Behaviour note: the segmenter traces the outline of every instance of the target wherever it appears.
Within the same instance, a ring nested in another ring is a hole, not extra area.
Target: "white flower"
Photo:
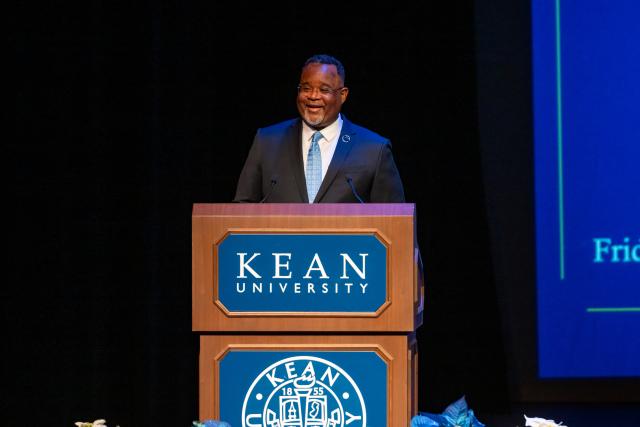
[[[541,418],[530,418],[524,415],[526,422],[525,426],[528,427],[569,427],[561,423],[557,424],[552,420],[548,420]]]
[[[93,423],[87,422],[75,422],[76,427],[107,427],[106,424],[106,420],[102,419],[97,419],[99,420],[95,420]]]

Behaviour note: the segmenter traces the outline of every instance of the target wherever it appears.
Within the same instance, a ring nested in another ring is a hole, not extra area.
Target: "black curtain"
[[[345,63],[350,96],[342,112],[351,120],[390,138],[409,201],[417,204],[419,239],[426,268],[427,286],[425,322],[418,334],[420,351],[420,410],[438,412],[463,394],[476,411],[494,411],[507,403],[507,393],[500,320],[490,256],[477,124],[473,2],[368,2],[364,8],[349,4],[246,4],[238,2],[148,2],[143,4],[88,1],[77,4],[20,4],[10,37],[15,75],[9,83],[13,133],[7,140],[6,162],[10,173],[7,229],[8,275],[2,288],[7,356],[4,360],[7,426],[27,420],[34,424],[73,425],[74,421],[105,417],[111,425],[188,426],[197,416],[197,337],[191,330],[190,212],[193,202],[229,202],[256,128],[296,116],[295,89],[303,61],[315,52],[335,55]]]

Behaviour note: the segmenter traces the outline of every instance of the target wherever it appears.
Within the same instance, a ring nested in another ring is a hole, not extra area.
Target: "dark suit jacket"
[[[314,202],[319,203],[354,203],[358,202],[349,184],[349,178],[363,202],[404,202],[404,194],[401,179],[393,158],[389,140],[369,130],[351,123],[343,116],[343,125],[333,157]],[[308,203],[301,144],[302,127],[301,119],[294,119],[258,130],[243,169],[240,176],[234,202],[259,202],[263,200],[267,203]]]

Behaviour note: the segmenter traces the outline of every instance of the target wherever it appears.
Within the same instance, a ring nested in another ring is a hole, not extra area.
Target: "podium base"
[[[417,345],[414,333],[393,335],[201,335],[200,340],[200,373],[199,377],[200,419],[219,419],[239,427],[335,427],[339,426],[362,427],[369,425],[406,426],[417,412]]]

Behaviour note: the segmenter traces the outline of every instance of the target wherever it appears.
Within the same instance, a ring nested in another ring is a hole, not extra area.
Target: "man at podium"
[[[298,87],[297,106],[300,117],[263,128],[258,130],[240,176],[234,202],[296,203],[404,203],[404,192],[400,176],[394,161],[389,140],[350,121],[340,113],[342,104],[346,101],[349,91],[345,84],[345,70],[340,61],[329,55],[314,55],[307,60],[303,66]]]

